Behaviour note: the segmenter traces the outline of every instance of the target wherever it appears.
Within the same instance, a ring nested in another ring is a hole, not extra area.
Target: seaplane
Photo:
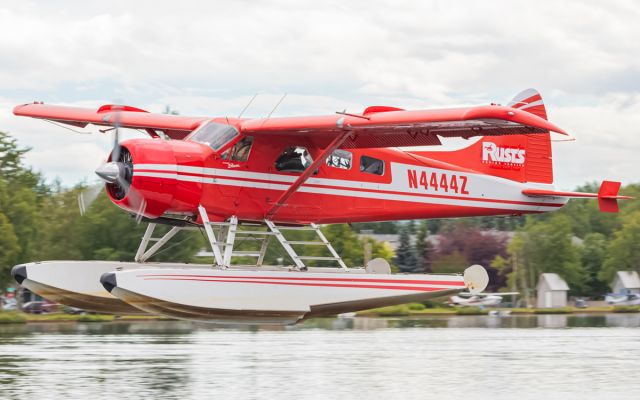
[[[520,292],[480,293],[472,294],[468,292],[463,292],[457,295],[449,296],[449,306],[468,307],[470,306],[475,307],[495,306],[501,304],[504,296],[509,295],[516,295]]]
[[[338,112],[332,115],[288,118],[197,117],[157,114],[126,105],[106,105],[93,109],[33,103],[15,106],[13,114],[83,128],[91,124],[113,132],[114,146],[106,162],[96,170],[112,203],[148,225],[133,262],[89,261],[43,261],[14,266],[12,276],[23,286],[52,301],[92,311],[126,314],[151,313],[175,318],[220,323],[292,324],[308,319],[462,293],[480,294],[488,284],[487,272],[480,265],[469,266],[462,275],[393,274],[387,261],[377,258],[363,266],[347,266],[320,229],[320,225],[373,221],[531,214],[558,210],[572,198],[596,198],[603,212],[617,212],[620,183],[605,181],[597,193],[555,191],[553,184],[551,135],[569,135],[548,120],[542,97],[532,88],[520,93],[506,105],[492,104],[464,108],[409,110],[387,106],[369,106],[362,113]],[[203,231],[213,258],[210,264],[166,264],[148,260],[184,228]],[[279,245],[291,260],[290,265],[264,266],[264,255],[269,245]],[[149,136],[119,141],[120,128],[136,129]],[[255,240],[256,251],[239,251],[238,240]],[[292,240],[291,231],[308,231],[315,240]],[[456,138],[465,145],[447,150],[442,143]],[[327,256],[309,255],[310,246],[325,248]],[[166,234],[154,237],[157,225],[171,226]]]

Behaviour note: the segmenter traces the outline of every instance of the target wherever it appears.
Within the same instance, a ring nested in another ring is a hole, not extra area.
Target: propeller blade
[[[126,191],[129,204],[134,210],[134,215],[136,223],[140,223],[144,215],[146,208],[146,201],[142,195],[130,185],[130,184],[122,175],[118,175],[117,182]]]
[[[79,209],[81,216],[84,216],[91,205],[97,198],[102,190],[104,186],[100,184],[101,185],[96,185],[90,186],[82,190],[79,194],[77,198]]]
[[[113,119],[114,135],[113,133],[114,143],[111,158],[112,161],[115,162],[119,161],[120,154],[121,150],[121,147],[119,143],[120,118],[119,106],[118,107],[114,113]]]

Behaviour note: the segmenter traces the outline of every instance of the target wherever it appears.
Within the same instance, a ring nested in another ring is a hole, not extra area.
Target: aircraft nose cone
[[[116,183],[117,179],[120,174],[120,168],[118,164],[114,162],[110,162],[104,164],[95,170],[96,174],[107,183]]]
[[[11,274],[16,281],[20,284],[27,278],[27,270],[25,265],[17,265],[17,266],[12,267]]]
[[[115,273],[109,272],[104,274],[100,277],[100,281],[104,288],[109,292],[111,292],[117,285],[116,277]]]

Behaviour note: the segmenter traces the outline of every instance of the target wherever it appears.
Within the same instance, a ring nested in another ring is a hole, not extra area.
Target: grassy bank
[[[553,314],[618,313],[629,313],[640,312],[640,306],[619,306],[593,307],[584,309],[572,307],[552,308],[499,308],[501,309],[472,307],[448,308],[439,307],[433,308],[427,308],[418,303],[412,303],[403,305],[379,308],[358,312],[357,316],[380,317],[407,316],[436,315],[486,315],[492,310],[509,311],[515,315],[521,315],[534,314],[538,315]]]
[[[83,323],[88,322],[110,322],[115,320],[122,321],[153,320],[166,320],[167,318],[150,315],[115,316],[111,315],[91,314],[66,314],[62,313],[40,314],[31,314],[13,311],[7,312],[8,311],[0,312],[0,324],[22,323],[35,322],[79,322]]]
[[[618,306],[614,306],[613,308],[613,312],[616,313],[636,313],[640,312],[640,306],[628,306],[620,305]]]
[[[21,313],[17,312],[0,312],[0,324],[20,323],[24,323],[27,322],[26,314]]]

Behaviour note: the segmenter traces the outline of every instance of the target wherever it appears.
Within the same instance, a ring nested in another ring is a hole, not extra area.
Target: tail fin
[[[463,149],[451,151],[411,151],[411,153],[458,165],[484,173],[520,182],[553,183],[553,175],[551,141],[549,132],[544,134],[495,136],[489,137],[481,137],[478,141]],[[541,95],[534,89],[528,89],[519,93],[509,102],[508,106],[526,111],[543,118],[547,119],[546,110]]]
[[[531,88],[523,91],[517,94],[506,106],[510,107],[523,110],[545,119],[548,119],[546,111],[542,98],[540,94],[537,90]]]

